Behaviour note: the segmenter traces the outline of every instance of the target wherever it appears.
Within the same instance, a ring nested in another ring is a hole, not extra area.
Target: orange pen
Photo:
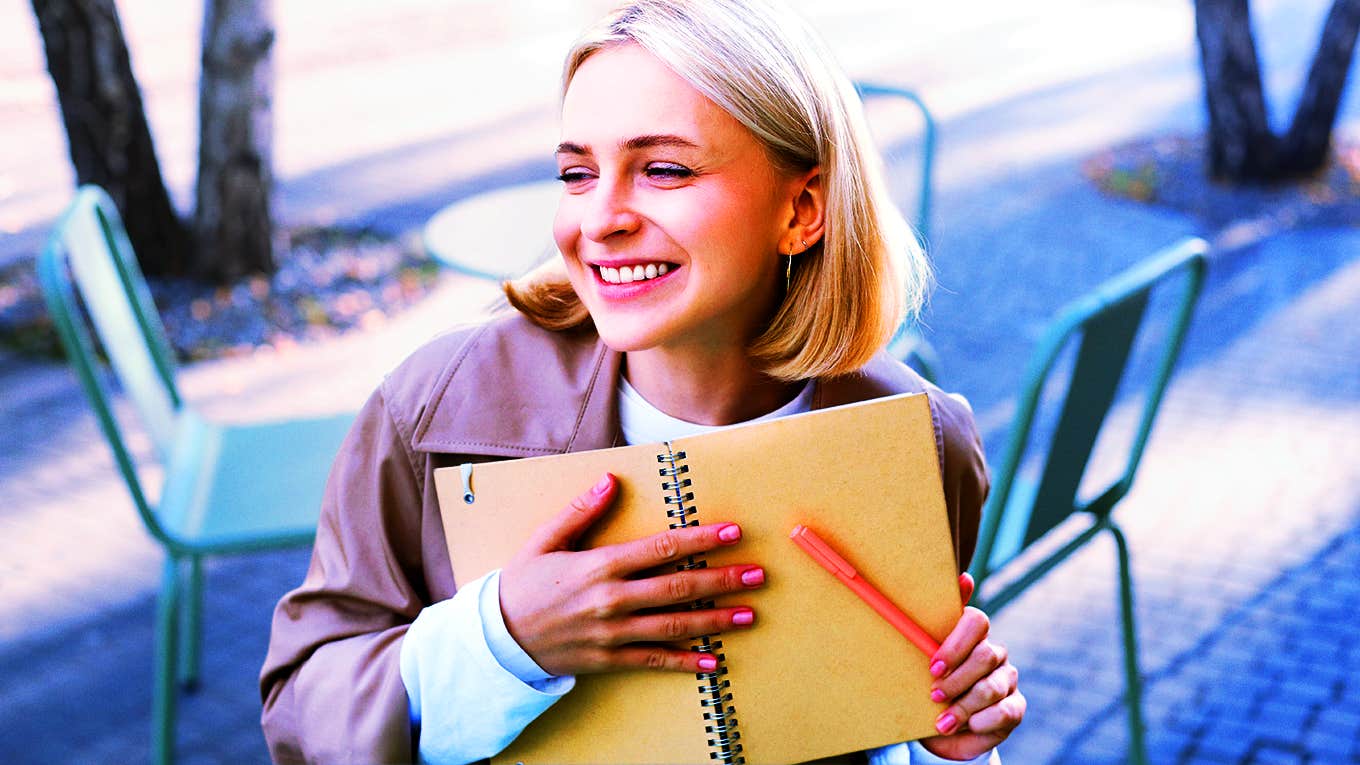
[[[929,657],[933,657],[941,646],[931,636],[885,596],[870,584],[840,555],[808,527],[800,524],[793,528],[790,537],[801,549],[839,580]]]

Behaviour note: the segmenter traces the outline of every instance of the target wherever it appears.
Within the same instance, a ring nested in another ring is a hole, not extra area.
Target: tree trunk
[[[198,251],[193,270],[199,277],[225,283],[252,272],[273,272],[270,202],[272,179],[272,53],[274,38],[270,0],[205,0],[200,89],[200,137],[196,211],[193,229]]]
[[[1208,163],[1211,176],[1233,180],[1257,180],[1270,178],[1275,167],[1278,141],[1269,128],[1258,60],[1251,28],[1247,0],[1195,0],[1195,19],[1205,83],[1205,95],[1208,114]]]
[[[131,66],[114,0],[33,0],[32,4],[44,45],[48,68],[54,82],[78,184],[94,183],[104,188],[116,203],[144,273],[157,275],[182,273],[190,244],[185,227],[176,215],[163,182],[139,90]]]
[[[1279,170],[1282,174],[1298,176],[1312,173],[1324,166],[1328,157],[1332,130],[1345,86],[1360,25],[1360,0],[1335,0],[1324,24],[1319,45],[1313,60],[1302,96],[1282,145]]]

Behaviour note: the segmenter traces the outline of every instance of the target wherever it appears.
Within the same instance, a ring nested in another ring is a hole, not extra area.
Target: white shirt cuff
[[[419,761],[439,765],[477,761],[501,752],[530,723],[574,686],[574,676],[550,677],[540,682],[526,683],[497,661],[489,646],[481,608],[482,598],[493,598],[499,615],[498,570],[460,588],[454,597],[423,609],[405,634],[400,653],[400,673],[407,692],[412,724],[420,724]],[[506,630],[502,617],[499,628]]]
[[[545,672],[518,643],[510,633],[504,619],[499,600],[499,584],[500,570],[487,575],[486,585],[480,589],[479,610],[483,633],[489,649],[499,664],[525,683],[541,689],[541,684],[558,677]]]

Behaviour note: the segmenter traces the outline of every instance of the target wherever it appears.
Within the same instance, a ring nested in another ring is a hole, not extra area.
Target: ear
[[[784,238],[782,252],[788,253],[791,245],[794,255],[801,254],[815,245],[822,238],[825,228],[826,202],[820,167],[816,167],[799,175],[792,183],[792,212]]]

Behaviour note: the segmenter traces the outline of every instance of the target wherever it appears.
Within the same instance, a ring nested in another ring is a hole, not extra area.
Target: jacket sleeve
[[[981,441],[970,405],[962,396],[946,394],[932,387],[929,391],[941,455],[944,490],[959,571],[965,571],[970,564],[977,542],[982,511],[990,486],[990,479]]]
[[[421,492],[416,465],[385,404],[381,389],[364,406],[335,459],[327,484],[311,561],[303,584],[283,597],[274,611],[269,649],[259,680],[263,702],[262,724],[271,755],[276,762],[374,763],[411,762],[413,746],[407,695],[399,671],[400,648],[406,630],[424,605],[420,555]]]

